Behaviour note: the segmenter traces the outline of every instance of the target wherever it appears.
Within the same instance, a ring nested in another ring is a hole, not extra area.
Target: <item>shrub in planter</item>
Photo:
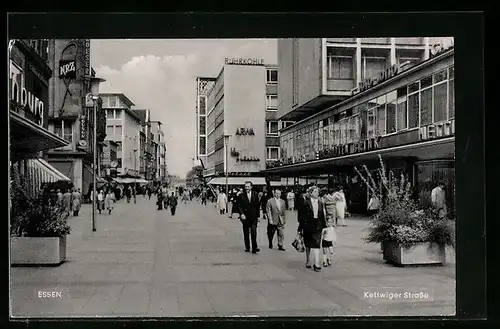
[[[448,246],[455,247],[455,237],[454,222],[447,219],[440,219],[437,212],[433,208],[420,209],[418,202],[412,199],[412,190],[410,184],[402,174],[398,181],[392,172],[386,173],[384,164],[379,154],[381,167],[378,171],[382,182],[377,186],[366,166],[362,167],[366,174],[366,178],[356,167],[355,169],[360,177],[366,184],[371,193],[382,201],[378,213],[372,217],[370,232],[363,240],[368,243],[381,243],[385,261],[394,261],[396,248],[400,254],[402,249],[409,250],[414,247],[423,244],[427,245],[429,250],[436,246],[441,250],[444,258],[444,248]],[[401,262],[401,257],[395,257]]]
[[[46,199],[42,192],[35,196],[31,196],[26,193],[26,186],[20,183],[19,177],[14,173],[14,178],[12,182],[11,195],[10,224],[11,246],[11,257],[13,263],[31,263],[31,259],[25,259],[26,257],[33,258],[33,262],[46,261],[49,263],[58,263],[65,259],[65,236],[70,233],[70,227],[67,222],[69,214],[60,207],[53,205]],[[34,248],[38,248],[38,250],[31,250]]]

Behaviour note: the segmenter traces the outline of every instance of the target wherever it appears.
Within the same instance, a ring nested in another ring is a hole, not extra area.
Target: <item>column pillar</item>
[[[391,38],[390,58],[391,63],[390,64],[391,66],[397,64],[396,51],[396,45],[395,38]]]
[[[73,159],[73,183],[75,188],[80,189],[84,194],[85,192],[83,189],[83,159],[81,158],[77,158]]]
[[[357,38],[356,41],[357,42],[356,49],[356,81],[357,87],[362,80],[362,61],[361,42],[361,38]]]

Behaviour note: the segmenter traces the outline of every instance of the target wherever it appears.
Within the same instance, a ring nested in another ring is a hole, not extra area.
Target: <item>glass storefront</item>
[[[454,118],[454,66],[445,69],[416,81],[410,83],[406,86],[392,91],[349,109],[317,122],[312,123],[299,129],[282,132],[280,140],[281,145],[281,158],[287,164],[287,159],[292,157],[299,159],[305,156],[309,157],[315,153],[329,147],[355,143],[366,139],[395,134],[435,123],[444,122]]]

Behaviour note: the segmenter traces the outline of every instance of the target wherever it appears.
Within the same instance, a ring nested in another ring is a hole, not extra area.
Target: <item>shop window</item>
[[[420,106],[419,93],[408,96],[408,121],[409,127],[410,129],[415,128],[419,126],[419,108]]]
[[[432,85],[433,82],[432,77],[433,76],[429,76],[421,80],[420,84],[420,88],[423,89]]]
[[[447,71],[446,69],[438,72],[433,75],[433,83],[436,84],[447,79]]]
[[[448,88],[446,83],[441,83],[433,87],[434,97],[434,122],[439,122],[447,120],[446,106],[447,108],[447,90]]]
[[[421,91],[420,117],[420,126],[424,126],[432,123],[432,88],[428,88],[428,89]]]
[[[385,103],[384,105],[380,105],[377,109],[377,135],[385,135],[386,131],[386,125],[385,118],[386,120],[386,115],[385,110],[386,112]]]
[[[403,130],[407,128],[407,118],[408,120],[407,111],[407,102],[406,97],[401,97],[403,98],[398,98],[397,103],[397,131],[399,131]]]
[[[418,81],[413,83],[408,86],[408,93],[410,94],[419,90],[420,88],[420,82]]]

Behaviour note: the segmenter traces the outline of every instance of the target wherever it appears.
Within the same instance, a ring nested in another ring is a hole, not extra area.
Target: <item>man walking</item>
[[[267,231],[269,243],[269,248],[272,249],[273,247],[273,240],[275,232],[277,232],[278,244],[278,249],[282,251],[286,251],[283,246],[284,238],[285,212],[285,208],[286,206],[284,200],[281,199],[281,190],[277,189],[273,191],[274,197],[269,199],[266,206],[266,211],[268,222]]]
[[[434,188],[431,192],[431,201],[434,208],[438,211],[438,215],[441,219],[446,217],[447,215],[446,198],[444,187],[445,189],[445,185],[444,181],[439,181],[438,186]]]
[[[252,191],[252,183],[248,181],[245,184],[245,190],[239,197],[237,204],[239,208],[239,218],[243,225],[243,229],[245,248],[245,252],[250,252],[250,237],[251,235],[252,253],[257,254],[260,250],[257,245],[257,227],[260,209],[260,204],[258,196],[256,192]]]
[[[176,195],[174,195],[174,192],[172,192],[170,198],[167,199],[169,200],[168,203],[170,207],[172,217],[173,216],[175,215],[177,204],[178,206],[178,200]]]

